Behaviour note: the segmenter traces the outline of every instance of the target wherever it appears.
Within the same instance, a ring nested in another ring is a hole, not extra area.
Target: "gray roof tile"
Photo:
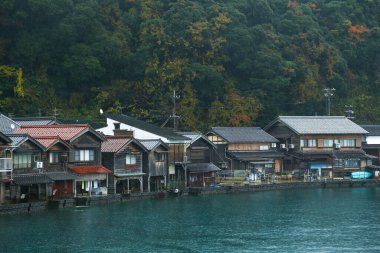
[[[368,136],[380,136],[380,125],[361,125],[362,129],[363,127],[367,132],[368,130]]]
[[[213,127],[210,131],[218,135],[230,143],[244,143],[265,142],[278,142],[278,140],[263,130],[259,127]]]
[[[159,139],[143,140],[139,139],[138,141],[149,151],[151,151],[155,149],[160,145],[162,145],[166,148],[169,149],[169,147],[163,142]]]
[[[274,124],[278,122],[282,123],[286,125],[294,131],[299,134],[367,134],[368,132],[364,129],[344,116],[279,116],[276,120],[269,124],[265,129],[267,129]]]
[[[16,129],[20,127],[20,125],[16,123],[16,122],[2,114],[0,114],[0,131],[5,134],[11,133],[15,131]]]

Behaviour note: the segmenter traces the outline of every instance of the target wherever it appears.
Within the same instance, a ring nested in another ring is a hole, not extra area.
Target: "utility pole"
[[[352,108],[352,105],[345,105],[346,111],[345,109],[345,114],[348,119],[352,120],[356,117],[354,117],[354,112]]]
[[[175,132],[177,128],[177,119],[181,117],[178,115],[176,115],[176,100],[180,98],[180,96],[175,94],[177,93],[175,91],[174,89],[173,94],[173,98],[172,96],[173,102],[172,116],[171,114],[170,117],[171,118],[173,119],[173,128]]]
[[[60,115],[58,113],[58,109],[55,107],[53,110],[53,115],[55,120],[56,120],[58,115]]]
[[[324,95],[326,98],[326,107],[327,115],[330,116],[331,100],[331,99],[334,94],[335,88],[325,88],[324,90],[323,88]]]

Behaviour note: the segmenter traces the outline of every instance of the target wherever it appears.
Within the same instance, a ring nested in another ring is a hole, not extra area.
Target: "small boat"
[[[352,172],[351,174],[351,178],[354,179],[367,179],[372,177],[372,173],[367,171],[358,171],[356,172]]]

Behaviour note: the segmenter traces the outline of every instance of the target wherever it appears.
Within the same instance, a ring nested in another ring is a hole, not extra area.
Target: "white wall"
[[[367,136],[366,139],[367,144],[380,144],[380,136]]]
[[[114,131],[114,123],[120,123],[120,129],[122,130],[126,130],[133,131],[134,133],[134,138],[139,139],[161,139],[164,143],[169,143],[168,139],[165,138],[161,136],[148,132],[132,126],[107,118],[107,126],[96,130],[99,131],[106,135],[110,135],[113,136],[114,134],[113,129]]]

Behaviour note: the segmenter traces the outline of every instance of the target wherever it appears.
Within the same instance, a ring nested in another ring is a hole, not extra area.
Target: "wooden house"
[[[33,200],[46,199],[50,196],[52,191],[51,189],[53,180],[43,173],[43,168],[41,165],[42,155],[45,151],[45,147],[29,135],[24,133],[7,134],[7,137],[12,141],[5,153],[6,157],[12,158],[13,164],[12,179],[9,190],[9,197],[13,200]]]
[[[362,125],[360,126],[368,132],[365,139],[364,138],[362,142],[363,150],[369,155],[373,155],[372,164],[369,162],[367,168],[373,171],[376,177],[380,176],[380,144],[380,125]]]
[[[368,161],[373,159],[362,150],[362,140],[368,132],[364,129],[347,118],[342,116],[280,116],[266,126],[265,130],[280,141],[280,147],[286,155],[286,159],[284,159],[284,171],[311,171],[321,177],[342,177],[345,173],[364,169]]]
[[[102,155],[102,163],[114,173],[108,179],[110,194],[128,194],[132,192],[143,192],[143,176],[145,175],[142,164],[143,158],[143,154],[147,151],[142,144],[141,144],[132,137],[118,135],[120,136],[107,136],[101,147]]]
[[[206,135],[208,139],[216,145],[219,154],[216,158],[216,160],[224,170],[225,174],[237,176],[245,176],[249,173],[258,173],[267,174],[281,171],[282,161],[283,154],[277,151],[277,146],[278,140],[258,127],[213,127]]]
[[[213,163],[214,157],[218,155],[216,150],[216,146],[208,139],[203,134],[195,132],[180,132],[180,134],[190,139],[186,143],[185,161],[187,161],[186,166],[186,177],[187,186],[192,187],[208,187],[216,184],[216,172],[222,170]]]
[[[144,182],[144,189],[149,192],[154,191],[161,191],[166,188],[168,173],[168,156],[169,146],[159,139],[154,139],[150,140],[138,140],[144,146],[147,151],[143,155],[143,170],[145,179]]]
[[[168,159],[168,165],[169,169],[168,173],[169,181],[171,181],[171,185],[179,183],[182,184],[183,172],[185,168],[185,163],[184,159],[186,152],[186,143],[190,139],[169,129],[161,128],[156,126],[123,114],[119,115],[105,113],[104,115],[106,118],[107,126],[96,130],[106,135],[113,135],[119,131],[123,131],[127,130],[134,133],[134,138],[141,140],[159,139],[169,146]]]
[[[69,154],[72,149],[72,146],[58,136],[45,137],[37,137],[34,139],[44,146],[45,150],[42,154],[40,165],[43,171],[47,176],[53,180],[52,191],[53,198],[73,197],[75,193],[75,182],[76,176],[68,170],[68,160]]]
[[[104,140],[104,137],[88,125],[83,125],[79,124],[75,125],[55,125],[45,125],[23,126],[17,129],[17,133],[27,133],[36,138],[41,140],[45,138],[57,137],[61,138],[52,147],[49,154],[49,160],[50,158],[50,153],[56,153],[55,160],[61,153],[61,157],[67,163],[67,167],[71,172],[75,174],[74,196],[83,196],[102,195],[107,194],[108,174],[113,173],[108,169],[101,165],[101,144]],[[67,159],[65,158],[64,153],[56,152],[55,148],[59,148],[59,151],[63,151],[70,147]],[[62,141],[67,142],[65,146]],[[57,180],[61,182],[66,180]],[[61,168],[65,168],[66,164]]]

